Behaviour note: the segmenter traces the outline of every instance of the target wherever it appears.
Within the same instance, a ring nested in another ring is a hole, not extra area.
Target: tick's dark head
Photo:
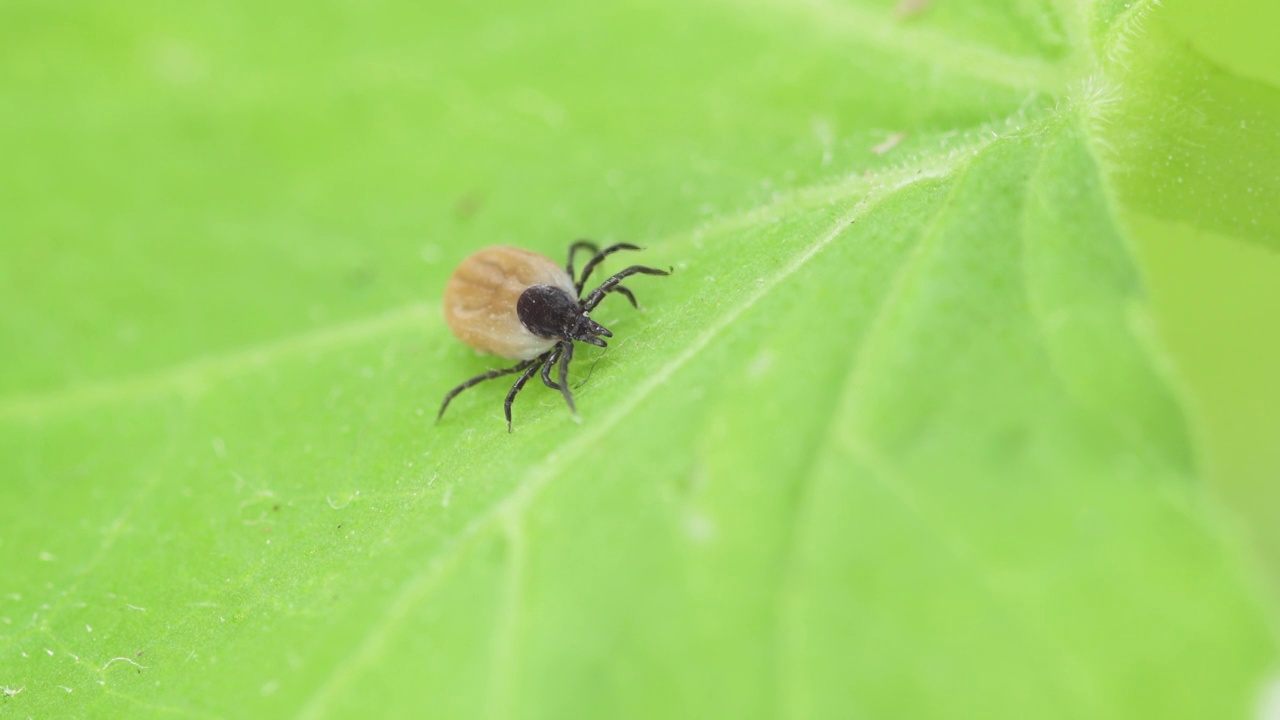
[[[517,302],[517,314],[522,324],[532,333],[542,338],[575,340],[605,348],[606,343],[601,337],[612,337],[612,333],[606,328],[591,320],[577,300],[560,288],[544,285],[532,285],[522,293]]]

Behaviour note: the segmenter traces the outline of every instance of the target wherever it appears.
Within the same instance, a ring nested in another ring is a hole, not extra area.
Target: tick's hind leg
[[[582,273],[581,277],[576,280],[575,286],[578,295],[581,296],[582,290],[594,269],[608,256],[616,252],[623,250],[641,250],[638,246],[628,243],[619,243],[598,251],[584,267]]]
[[[537,362],[537,358],[530,360],[524,361],[513,367],[490,371],[470,379],[454,388],[447,393],[443,400],[437,416],[437,422],[441,418],[452,399],[462,392],[480,383],[497,377],[522,371]]]
[[[620,285],[618,285],[613,288],[612,292],[619,294],[625,297],[635,309],[639,309],[638,303],[632,292],[627,287]]]
[[[592,311],[608,293],[617,292],[626,296],[634,303],[634,299],[629,290],[625,290],[619,286],[622,280],[633,275],[640,274],[667,276],[670,272],[651,267],[635,265],[627,268],[617,273],[605,281],[588,295],[579,302],[584,311]]]
[[[508,427],[508,433],[512,432],[512,418],[511,407],[516,395],[520,392],[525,384],[533,375],[538,369],[538,362],[548,356],[544,355],[527,362],[527,367],[511,388],[505,400],[504,408],[504,412]]]

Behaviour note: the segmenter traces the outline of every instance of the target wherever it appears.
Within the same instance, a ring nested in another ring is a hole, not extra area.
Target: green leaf
[[[1169,184],[1144,144],[1164,131],[1134,122],[1136,83],[1151,3],[933,4],[901,18],[890,3],[275,6],[247,3],[168,8],[129,3],[68,9],[21,1],[0,10],[5,85],[0,104],[1,336],[7,339],[0,379],[0,712],[27,715],[695,717],[1239,717],[1252,712],[1278,659],[1272,614],[1203,486],[1184,414],[1151,339],[1142,287],[1113,211],[1118,198],[1166,216],[1197,197],[1135,192],[1141,176]],[[515,433],[504,431],[501,381],[468,390],[434,426],[436,403],[450,386],[496,365],[450,338],[437,301],[451,267],[477,246],[513,242],[559,257],[577,236],[646,245],[628,260],[676,268],[672,276],[631,281],[644,313],[611,299],[595,316],[617,334],[607,352],[582,352],[574,369],[581,423],[574,423],[558,394],[532,383],[515,402]],[[1218,228],[1232,206],[1204,203],[1187,216]]]
[[[1105,134],[1115,149],[1115,181],[1122,200],[1133,209],[1158,217],[1184,222],[1206,230],[1260,244],[1272,250],[1280,249],[1280,213],[1275,212],[1273,198],[1280,196],[1280,92],[1270,85],[1233,75],[1176,44],[1165,27],[1160,26],[1128,64],[1129,89]]]

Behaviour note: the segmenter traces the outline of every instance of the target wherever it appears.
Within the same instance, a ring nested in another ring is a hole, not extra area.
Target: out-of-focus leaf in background
[[[1143,173],[1131,164],[1127,191],[1156,202],[1165,198],[1163,214],[1140,204],[1123,211],[1151,292],[1152,309],[1170,357],[1185,388],[1192,424],[1200,430],[1202,469],[1217,495],[1243,522],[1241,530],[1268,575],[1274,597],[1280,573],[1280,445],[1275,440],[1280,404],[1280,384],[1273,381],[1280,362],[1280,325],[1274,322],[1274,308],[1280,307],[1280,256],[1274,250],[1276,170],[1267,171],[1267,158],[1276,151],[1275,87],[1280,87],[1280,60],[1274,51],[1275,6],[1258,0],[1227,5],[1173,0],[1154,19],[1152,30],[1200,56],[1171,53],[1166,44],[1157,44],[1138,66],[1142,74],[1160,73],[1177,87],[1178,99],[1155,117],[1179,120],[1153,128],[1168,141],[1164,157],[1133,147],[1156,164]],[[1136,102],[1129,120],[1138,126],[1153,115]],[[1238,117],[1225,117],[1214,98],[1237,110]],[[1192,128],[1203,128],[1206,137],[1196,141]],[[1179,221],[1200,215],[1199,226]],[[1168,60],[1163,73],[1151,61]],[[1156,172],[1164,159],[1164,177]]]
[[[20,0],[0,8],[0,342],[0,713],[31,715],[686,717],[1245,717],[1276,672],[1275,607],[1257,573],[1280,566],[1265,533],[1242,533],[1236,517],[1264,528],[1269,511],[1246,512],[1249,483],[1220,480],[1224,403],[1199,411],[1214,385],[1179,353],[1172,373],[1161,342],[1185,348],[1163,229],[1222,235],[1270,258],[1275,244],[1276,83],[1212,65],[1151,2],[895,2],[514,4],[41,3]],[[556,393],[531,386],[516,402],[516,433],[505,433],[499,386],[472,389],[432,424],[443,391],[494,364],[458,345],[441,323],[437,299],[450,269],[485,244],[516,243],[557,256],[578,236],[646,245],[638,260],[677,271],[631,283],[647,311],[612,302],[596,315],[618,335],[606,353],[583,353],[575,372],[583,423],[575,425]],[[1140,269],[1155,277],[1154,321]]]

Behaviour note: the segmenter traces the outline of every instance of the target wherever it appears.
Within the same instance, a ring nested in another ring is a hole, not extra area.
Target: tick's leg
[[[569,339],[560,344],[561,351],[560,370],[559,374],[560,386],[559,388],[571,412],[576,416],[576,409],[571,390],[567,381],[569,364],[573,355],[573,342]]]
[[[633,275],[640,274],[667,276],[670,272],[650,267],[637,265],[629,267],[615,274],[595,289],[585,298],[580,303],[584,311],[589,311],[595,308],[606,295],[611,292],[618,292],[619,283],[624,279]],[[629,290],[626,294],[630,295]]]
[[[581,296],[582,291],[589,277],[593,271],[607,256],[621,250],[640,250],[638,246],[627,243],[619,243],[601,250],[594,255],[583,268],[582,275],[576,282],[576,290],[578,295]]]
[[[503,369],[493,370],[470,379],[449,391],[444,398],[437,416],[437,421],[441,418],[452,399],[465,390],[484,381],[521,371],[538,360],[537,359],[522,362],[515,366]]]
[[[546,386],[554,390],[559,390],[562,388],[551,379],[550,374],[552,368],[560,356],[560,350],[558,346],[555,350],[551,352],[545,361],[542,365],[541,376],[542,380]]]
[[[504,411],[508,427],[508,433],[512,432],[512,422],[511,407],[516,395],[520,392],[525,384],[533,375],[538,369],[538,362],[539,358],[526,362],[529,362],[527,368],[516,381],[509,392],[505,400]]]
[[[588,250],[593,256],[599,253],[599,249],[597,244],[588,240],[578,240],[571,244],[568,254],[568,260],[566,266],[566,270],[571,280],[575,278],[574,260],[578,251],[583,250]]]
[[[638,303],[630,290],[624,286],[618,285],[614,287],[612,292],[622,295],[627,298],[634,308],[639,309]]]

